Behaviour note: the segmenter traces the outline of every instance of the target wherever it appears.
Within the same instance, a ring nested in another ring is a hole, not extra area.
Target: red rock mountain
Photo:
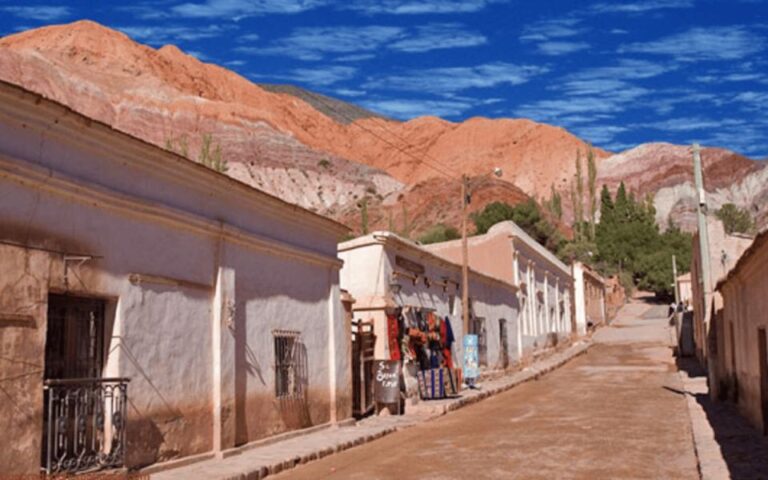
[[[0,79],[23,86],[121,130],[155,144],[183,151],[194,160],[206,135],[220,146],[231,176],[294,203],[354,224],[359,200],[367,197],[374,218],[389,218],[389,212],[409,212],[405,224],[426,225],[439,219],[453,225],[458,224],[458,209],[450,207],[442,195],[454,195],[460,174],[478,175],[500,166],[507,186],[489,185],[476,195],[475,209],[497,198],[518,202],[527,195],[548,198],[551,184],[563,191],[574,174],[576,150],[586,151],[586,143],[565,130],[523,119],[471,119],[458,124],[430,116],[399,123],[342,102],[290,86],[261,86],[217,65],[203,63],[172,46],[155,49],[136,43],[124,34],[89,21],[79,21],[72,24],[46,27],[0,38]],[[665,162],[648,162],[651,176],[668,179]],[[621,174],[602,167],[606,181],[621,178]],[[600,166],[611,153],[595,148]],[[723,183],[731,183],[735,173],[724,167]]]

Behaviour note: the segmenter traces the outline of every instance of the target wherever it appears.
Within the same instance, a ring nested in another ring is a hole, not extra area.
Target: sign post
[[[400,375],[401,366],[399,361],[387,360],[376,360],[374,363],[374,400],[376,404],[376,409],[377,415],[383,406],[392,410],[389,406],[396,404],[396,414],[401,414]]]

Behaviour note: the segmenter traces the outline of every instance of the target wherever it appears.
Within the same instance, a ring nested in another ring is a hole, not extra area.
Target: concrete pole
[[[711,381],[711,376],[713,372],[712,365],[712,359],[708,350],[709,328],[710,317],[709,313],[712,294],[712,285],[711,276],[709,243],[706,214],[707,212],[706,195],[703,182],[703,175],[699,144],[693,144],[694,174],[698,198],[697,203],[698,232],[701,270],[700,285],[703,296],[704,304],[698,307],[702,309],[703,321],[702,344],[701,346]]]
[[[697,204],[697,213],[700,253],[701,255],[701,274],[702,291],[706,294],[711,293],[710,265],[709,244],[706,217],[707,210],[706,199],[706,194],[704,189],[702,167],[700,153],[700,146],[694,143],[693,147],[694,169],[694,174],[698,199]]]
[[[462,310],[463,334],[466,335],[469,333],[469,315],[468,268],[468,250],[467,229],[469,178],[467,175],[463,175],[461,185],[462,209]]]

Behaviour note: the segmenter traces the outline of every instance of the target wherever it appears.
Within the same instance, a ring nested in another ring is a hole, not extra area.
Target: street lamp
[[[470,177],[465,174],[462,177],[461,189],[462,205],[462,309],[463,331],[466,336],[469,332],[469,305],[468,256],[467,226],[468,218],[468,207],[471,202],[471,188],[473,187]],[[475,178],[475,186],[479,185],[482,181],[493,175],[500,178],[504,171],[499,167],[495,167],[493,171]]]

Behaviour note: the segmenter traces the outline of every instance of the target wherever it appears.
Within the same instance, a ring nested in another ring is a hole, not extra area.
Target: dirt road
[[[594,345],[588,353],[540,379],[441,418],[287,472],[274,478],[289,479],[369,479],[373,478],[422,479],[460,478],[466,480],[485,478],[576,478],[581,479],[646,478],[695,479],[698,475],[685,400],[668,343],[669,335],[666,319],[657,317],[665,313],[663,308],[650,308],[642,303],[626,306],[615,325],[597,332]]]

